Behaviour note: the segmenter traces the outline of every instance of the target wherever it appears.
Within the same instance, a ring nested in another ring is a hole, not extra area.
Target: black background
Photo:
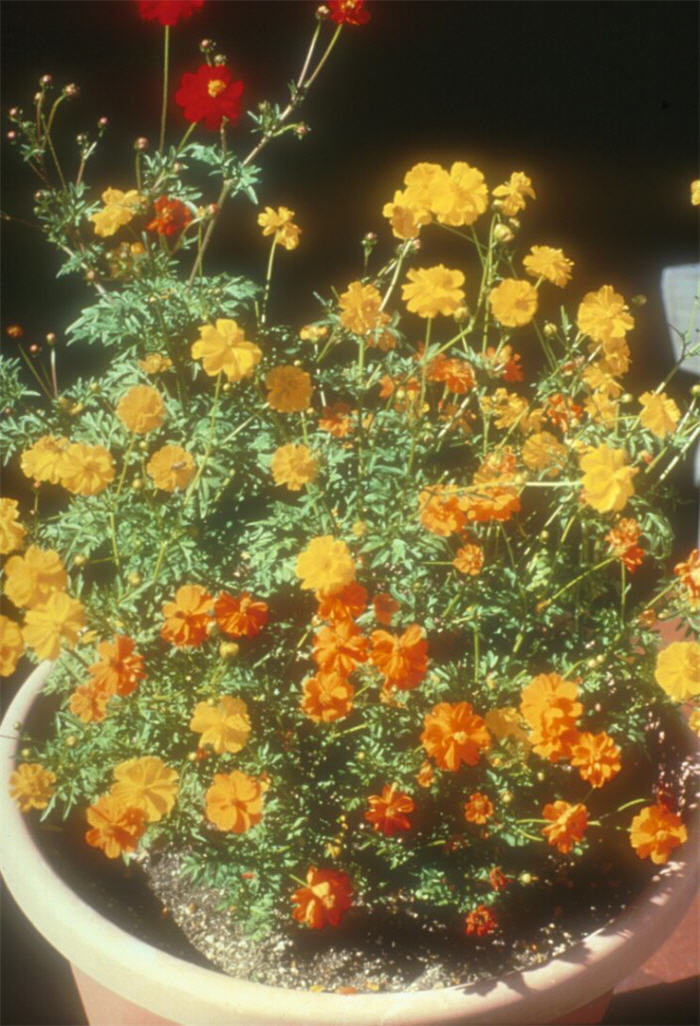
[[[538,196],[522,217],[522,253],[533,243],[561,246],[577,265],[566,295],[573,312],[584,291],[610,283],[627,297],[645,293],[648,305],[635,311],[637,327],[630,337],[636,365],[627,382],[634,393],[654,382],[671,365],[670,344],[658,293],[661,268],[697,260],[697,216],[689,201],[689,182],[698,176],[698,6],[691,2],[408,2],[370,3],[371,23],[347,29],[300,115],[313,129],[302,143],[288,136],[271,144],[262,157],[261,203],[292,206],[303,229],[302,244],[293,254],[279,253],[274,314],[297,325],[317,314],[312,291],[344,286],[361,272],[361,235],[370,230],[380,233],[383,258],[393,244],[380,210],[413,162],[464,160],[482,169],[491,188],[519,169],[531,176]],[[2,4],[3,112],[15,104],[29,111],[40,74],[51,73],[59,86],[76,81],[82,94],[67,107],[58,135],[67,168],[75,167],[75,134],[108,115],[111,127],[85,178],[96,190],[133,187],[133,138],[158,139],[161,27],[140,19],[134,1],[76,2],[16,0]],[[246,107],[267,99],[285,102],[287,81],[297,74],[314,23],[312,2],[209,2],[173,30],[171,96],[183,73],[202,63],[196,44],[205,36],[215,39],[246,86]],[[90,295],[81,279],[53,279],[60,260],[32,229],[15,221],[3,224],[2,325],[22,323],[26,341],[41,341],[48,330],[60,335]],[[61,978],[50,976],[40,990],[24,965],[30,951],[42,951],[26,926],[18,927],[6,902],[4,1023],[78,1023],[77,1013],[64,1003]],[[267,254],[251,206],[239,199],[223,219],[209,268],[262,277]],[[38,186],[9,144],[3,146],[3,212],[31,222],[32,194]],[[690,991],[686,1001],[630,1010],[619,1005],[610,1022],[695,1022]],[[79,369],[81,355],[59,345],[59,369],[65,381]],[[253,146],[245,116],[231,134],[231,144],[243,155]],[[186,127],[179,106],[171,106],[169,139],[177,141]],[[692,509],[678,545],[687,553],[696,523]],[[681,490],[692,499],[688,466],[679,477]]]

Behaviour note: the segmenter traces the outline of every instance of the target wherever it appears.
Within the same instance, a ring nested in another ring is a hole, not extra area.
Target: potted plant
[[[550,1022],[610,990],[626,959],[641,960],[670,928],[693,887],[693,771],[682,707],[698,729],[700,561],[697,549],[669,562],[674,505],[666,479],[700,433],[699,390],[674,393],[674,374],[635,397],[624,390],[638,311],[608,282],[559,306],[574,271],[572,260],[549,239],[518,250],[518,235],[536,194],[524,170],[494,184],[469,161],[414,163],[383,207],[384,237],[364,236],[361,268],[340,288],[320,292],[313,316],[291,325],[273,317],[276,273],[304,236],[292,209],[265,193],[257,157],[282,133],[306,134],[298,113],[343,31],[359,31],[370,17],[363,0],[339,0],[317,9],[308,49],[285,106],[264,103],[251,113],[256,140],[246,154],[235,143],[244,87],[210,39],[201,42],[202,63],[170,88],[170,33],[203,3],[139,3],[140,15],[163,25],[165,63],[159,146],[137,140],[134,170],[100,188],[87,186],[86,169],[100,139],[80,133],[78,166],[69,173],[54,135],[75,89],[42,77],[31,115],[13,107],[13,140],[43,181],[35,199],[39,224],[91,290],[90,300],[67,330],[71,342],[99,346],[99,371],[59,390],[57,338],[47,338],[47,364],[23,348],[21,327],[11,328],[20,355],[3,361],[4,449],[33,501],[25,510],[11,494],[0,500],[0,550],[3,556],[2,672],[11,674],[24,654],[41,663],[7,715],[3,732],[20,754],[4,765],[15,827],[2,855],[8,880],[54,944],[66,919],[84,924],[60,944],[78,970],[150,1012],[172,1022]],[[243,981],[182,962],[116,927],[67,888],[50,841],[59,823],[71,858],[137,869],[209,959]],[[257,224],[266,253],[263,281],[207,269],[210,241],[228,203]],[[169,92],[188,123],[179,144],[166,145]],[[198,903],[213,903],[203,931],[191,920]],[[639,899],[654,871],[678,864]],[[35,376],[34,390],[21,381],[22,356]],[[660,642],[659,625],[672,623],[677,635]]]

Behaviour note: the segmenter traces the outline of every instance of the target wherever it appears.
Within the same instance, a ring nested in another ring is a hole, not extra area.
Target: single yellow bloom
[[[625,338],[627,332],[634,328],[635,323],[622,296],[614,291],[613,286],[605,285],[596,291],[587,293],[579,306],[577,317],[577,324],[580,331],[589,336],[593,341],[608,344]]]
[[[547,472],[548,477],[558,476],[561,472],[566,463],[568,450],[554,435],[547,431],[540,431],[529,436],[523,445],[522,454],[522,460],[529,469]]]
[[[433,208],[439,222],[452,226],[467,226],[473,224],[488,207],[489,199],[488,188],[481,171],[464,162],[454,162],[449,171],[449,192],[440,196],[439,202]]]
[[[278,448],[272,457],[271,470],[276,484],[285,486],[291,491],[298,491],[306,484],[315,480],[318,472],[318,463],[309,448],[303,445],[290,444]]]
[[[136,434],[145,434],[157,429],[162,425],[166,415],[164,403],[160,393],[154,388],[145,384],[133,387],[121,397],[116,408],[116,415],[126,428]]]
[[[690,189],[691,204],[695,206],[700,205],[700,179],[691,182]]]
[[[108,237],[116,233],[119,228],[129,223],[133,218],[142,199],[137,190],[130,190],[126,193],[117,189],[109,188],[102,195],[102,200],[105,205],[103,209],[90,216],[90,220],[94,223],[95,234],[102,237]]]
[[[212,706],[205,702],[201,702],[196,705],[190,728],[196,733],[201,734],[200,747],[210,745],[219,756],[225,752],[236,753],[246,745],[252,729],[246,704],[243,700],[229,696],[222,696],[217,705]]]
[[[527,205],[524,197],[537,198],[530,178],[522,172],[512,172],[508,181],[492,190],[492,195],[501,201],[501,208],[507,216],[514,216]]]
[[[128,760],[114,767],[114,783],[110,792],[113,798],[129,807],[142,809],[148,822],[157,822],[172,810],[178,794],[178,773],[156,756],[145,756]]]
[[[608,427],[614,427],[617,417],[618,403],[603,391],[596,391],[584,400],[584,408],[593,421]]]
[[[329,536],[321,536],[313,539],[297,559],[296,572],[301,581],[302,588],[315,591],[322,597],[330,597],[355,580],[355,564],[349,549],[345,542]]]
[[[91,446],[80,443],[73,443],[66,448],[61,467],[61,484],[71,493],[81,495],[95,495],[105,490],[115,477],[114,461],[110,453],[102,446]]]
[[[429,268],[412,269],[408,271],[408,282],[402,285],[402,297],[406,303],[408,310],[424,318],[433,318],[439,314],[450,316],[463,304],[465,293],[461,287],[466,280],[462,271],[449,269],[440,264]]]
[[[668,434],[673,432],[680,419],[680,411],[674,400],[664,393],[654,394],[646,391],[640,397],[640,402],[643,408],[640,418],[641,424],[656,436],[663,439]]]
[[[268,391],[268,401],[272,409],[287,413],[304,411],[310,404],[312,389],[311,379],[308,373],[292,365],[280,365],[272,369],[267,375],[265,381]]]
[[[146,356],[144,360],[138,360],[139,367],[148,374],[155,374],[165,372],[173,366],[172,361],[170,358],[157,353],[151,353]]]
[[[68,582],[67,573],[56,550],[43,550],[31,544],[22,556],[18,555],[12,556],[5,565],[5,582],[4,593],[18,607],[32,607],[47,600],[52,592],[65,590]]]
[[[504,280],[489,293],[488,300],[494,317],[503,325],[507,327],[518,327],[529,323],[535,315],[538,304],[538,296],[536,288],[530,283],[524,280],[510,278]]]
[[[308,324],[301,328],[299,334],[302,341],[314,342],[319,342],[328,336],[328,325]]]
[[[53,592],[45,602],[37,605],[27,612],[23,633],[23,638],[26,645],[34,650],[39,659],[57,659],[63,643],[69,648],[74,647],[85,621],[84,608],[79,601],[62,592]]]
[[[587,503],[600,512],[621,511],[634,493],[633,479],[639,469],[628,466],[626,452],[603,444],[580,457],[580,466],[584,473],[582,498]]]
[[[2,497],[0,501],[0,554],[6,554],[12,552],[20,547],[27,531],[18,521],[18,504],[17,500]]]
[[[670,697],[680,702],[700,694],[700,642],[674,642],[658,653],[655,674],[656,681]]]
[[[34,808],[40,810],[45,809],[54,793],[56,778],[53,772],[47,770],[39,764],[22,763],[10,776],[10,793],[22,812],[27,812]]]
[[[403,194],[403,202],[419,215],[445,213],[452,207],[453,189],[448,172],[438,164],[427,162],[420,162],[412,167],[404,176],[404,183],[406,188]]]
[[[382,210],[383,216],[389,219],[392,228],[392,232],[395,237],[405,240],[417,238],[422,226],[432,221],[432,216],[429,211],[412,207],[408,204],[405,192],[395,191],[393,201],[385,204]]]
[[[207,325],[199,326],[200,338],[191,346],[191,354],[194,359],[201,359],[204,371],[210,376],[216,377],[221,371],[230,382],[237,382],[251,375],[262,358],[262,352],[257,345],[245,339],[244,329],[240,328],[235,320],[217,318],[215,327]]]
[[[21,468],[26,476],[35,481],[42,482],[59,483],[61,479],[65,453],[69,443],[67,438],[61,436],[45,435],[39,438],[31,447],[22,453],[20,461]]]
[[[7,677],[14,673],[18,662],[24,651],[24,645],[19,625],[9,618],[0,613],[0,676]]]
[[[146,467],[147,472],[153,480],[156,487],[164,491],[171,492],[184,489],[192,480],[196,472],[196,465],[191,455],[179,445],[165,445],[153,454]]]
[[[539,246],[533,245],[523,260],[523,265],[527,273],[537,278],[542,277],[559,287],[564,287],[569,282],[574,264],[572,260],[566,257],[561,249],[545,246]]]
[[[372,285],[364,285],[359,281],[354,281],[348,285],[347,290],[340,295],[339,305],[341,310],[340,321],[345,328],[357,335],[366,335],[378,328],[382,327],[390,321],[390,316],[381,310],[382,297],[379,291]]]
[[[264,212],[258,215],[258,223],[263,229],[263,236],[275,235],[274,242],[282,245],[288,250],[293,250],[298,246],[301,229],[293,221],[295,212],[281,205],[276,211],[271,207],[267,206]]]

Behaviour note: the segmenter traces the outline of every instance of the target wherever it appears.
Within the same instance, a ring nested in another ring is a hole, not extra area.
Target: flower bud
[[[142,490],[144,486],[144,482],[141,478],[137,477],[132,482],[131,486],[132,490],[137,491]]]
[[[294,131],[296,138],[300,140],[304,138],[308,135],[311,130],[309,125],[305,122],[301,122],[295,126]]]
[[[10,337],[14,339],[18,339],[22,337],[24,333],[23,327],[17,324],[11,324],[6,329],[6,334]]]
[[[20,754],[22,758],[27,759],[31,758],[33,753],[31,748],[26,747],[21,749]]]
[[[86,133],[79,133],[76,137],[76,143],[80,146],[84,146],[88,141],[88,137]]]
[[[494,227],[493,236],[496,241],[500,243],[506,243],[512,241],[514,237],[514,233],[508,225],[500,223]]]
[[[556,336],[558,331],[557,327],[554,323],[550,322],[546,322],[543,328],[544,335],[549,338]]]
[[[216,54],[213,60],[214,66],[225,66],[228,62],[228,57],[224,54]]]
[[[469,308],[465,305],[460,305],[454,312],[453,316],[454,320],[458,323],[462,323],[468,319],[469,315]]]
[[[20,109],[16,107],[12,107],[8,112],[8,115],[11,120],[17,120],[20,115]]]
[[[29,346],[29,351],[31,355],[36,356],[41,351],[41,347],[35,343]]]
[[[78,96],[80,91],[78,86],[74,83],[70,83],[64,87],[63,92],[64,95],[69,98],[74,98]]]
[[[636,306],[640,307],[646,305],[647,301],[646,295],[642,294],[638,294],[630,299],[630,305]]]
[[[53,76],[49,74],[43,74],[39,80],[40,86],[45,89],[52,87],[53,83]]]
[[[84,566],[88,561],[87,557],[83,554],[77,554],[73,559],[73,565],[77,567]]]
[[[51,332],[45,336],[46,343],[50,346],[54,346],[57,341],[57,337],[55,333]]]
[[[696,384],[692,386],[690,391],[692,396],[696,397],[700,396],[700,384]]]
[[[105,116],[98,118],[97,125],[99,129],[103,130],[107,128],[109,124],[109,119]]]
[[[145,137],[138,137],[134,143],[134,149],[138,151],[145,151],[149,146],[149,140]]]
[[[220,206],[216,203],[212,203],[207,205],[206,210],[207,215],[212,218],[218,216],[220,210]]]
[[[222,659],[227,660],[231,660],[237,657],[240,651],[240,647],[237,643],[229,641],[223,641],[219,647],[219,654]]]
[[[70,735],[66,738],[65,743],[66,747],[71,748],[76,746],[77,739],[74,735]]]
[[[511,790],[505,790],[500,793],[500,799],[504,804],[508,804],[512,803],[514,796]]]
[[[509,225],[515,230],[519,230],[521,223],[519,219],[515,217],[510,217],[508,220]]]
[[[39,92],[35,93],[33,97],[33,100],[35,104],[39,104],[42,100],[43,98],[43,94],[40,90]]]
[[[46,193],[42,190],[38,190],[34,195],[34,199],[36,203],[39,203],[44,198],[45,194]]]
[[[634,396],[629,393],[625,393],[620,397],[619,402],[622,404],[628,404],[634,401]]]
[[[216,48],[216,44],[212,39],[206,38],[200,41],[199,45],[199,49],[201,53],[205,54],[215,49]]]
[[[6,138],[11,142],[16,140],[17,138],[17,133],[13,130],[11,130],[6,133]]]
[[[85,275],[85,279],[89,284],[95,281],[97,277],[95,270],[89,270]]]
[[[127,579],[129,584],[135,587],[142,583],[142,576],[137,572],[133,572],[129,574]]]
[[[12,412],[12,408],[9,406],[5,406],[3,409],[3,415],[6,416],[10,416]]]
[[[330,9],[326,4],[322,4],[317,7],[315,14],[318,20],[326,20],[330,15]]]
[[[229,394],[232,390],[232,383],[230,382],[226,382],[222,387],[222,392]]]

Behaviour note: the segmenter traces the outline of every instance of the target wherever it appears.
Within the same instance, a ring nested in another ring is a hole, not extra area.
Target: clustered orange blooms
[[[679,563],[674,568],[674,572],[679,579],[681,584],[685,590],[687,600],[693,609],[700,607],[700,550],[694,549],[690,552],[687,560]]]
[[[467,935],[474,935],[479,938],[495,932],[498,928],[498,922],[494,914],[488,906],[481,904],[467,914],[465,926]]]
[[[643,531],[641,526],[634,518],[621,518],[605,537],[616,555],[630,572],[634,573],[644,560],[645,550],[637,544]]]
[[[106,718],[108,701],[114,696],[126,697],[135,691],[140,681],[146,677],[143,657],[136,651],[134,639],[121,635],[115,635],[113,642],[101,642],[98,646],[99,661],[89,667],[90,681],[77,687],[71,696],[69,704],[70,711],[86,723],[101,722]]]
[[[176,593],[174,601],[165,603],[163,607],[165,622],[161,632],[163,638],[179,648],[197,647],[204,643],[216,624],[228,635],[235,638],[253,638],[264,628],[268,619],[268,607],[265,602],[255,599],[247,592],[235,597],[223,591],[216,600],[202,585],[188,584],[180,587]]]

